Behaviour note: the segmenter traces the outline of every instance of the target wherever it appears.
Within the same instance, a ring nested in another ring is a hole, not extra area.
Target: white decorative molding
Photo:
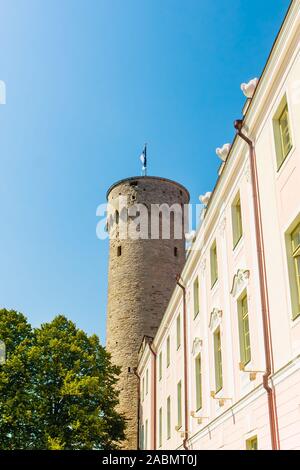
[[[242,83],[241,85],[241,89],[246,97],[248,98],[252,98],[254,94],[256,87],[258,83],[258,78],[254,78],[247,83]]]
[[[200,195],[199,198],[200,202],[204,205],[207,206],[208,203],[212,193],[211,192],[207,192],[203,195]]]
[[[220,325],[223,313],[222,310],[218,309],[219,308],[214,308],[210,315],[209,327],[212,332],[214,330]]]
[[[192,354],[195,355],[202,351],[203,342],[199,337],[195,337],[193,342],[192,349]]]
[[[232,288],[230,293],[231,293],[234,298],[237,298],[248,285],[250,275],[250,271],[246,269],[239,269],[235,275],[233,279]]]
[[[229,153],[231,148],[231,144],[229,143],[225,144],[224,143],[223,147],[219,148],[216,149],[216,153],[219,158],[220,158],[224,163]]]
[[[191,231],[185,234],[185,238],[187,242],[193,243],[195,241],[196,235],[196,231],[194,230]]]

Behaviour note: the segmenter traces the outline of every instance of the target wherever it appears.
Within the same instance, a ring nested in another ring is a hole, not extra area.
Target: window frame
[[[211,285],[211,289],[213,288],[216,283],[217,283],[219,274],[218,271],[218,253],[216,239],[215,239],[210,248],[210,265]]]
[[[170,365],[171,358],[170,343],[170,335],[168,335],[166,342],[166,367],[168,368]]]
[[[243,236],[243,225],[242,210],[240,192],[238,192],[234,199],[231,207],[232,225],[233,248],[234,250]],[[236,209],[239,207],[239,210]]]
[[[170,394],[167,398],[167,439],[169,440],[171,437],[171,398]]]
[[[240,356],[240,361],[245,367],[251,360],[251,340],[249,320],[249,308],[247,290],[245,290],[240,296],[237,301],[238,321],[239,334]],[[245,302],[246,300],[247,307],[246,314],[244,308]],[[247,345],[247,334],[248,336],[248,341],[249,345]]]
[[[162,446],[162,428],[163,424],[162,419],[163,418],[162,407],[160,407],[159,410],[159,448],[163,447]]]
[[[202,360],[201,353],[197,353],[199,354],[195,357],[195,371],[196,399],[196,410],[197,412],[202,409],[203,404],[202,383]]]
[[[222,357],[222,350],[221,331],[220,326],[213,332],[214,354],[215,378],[215,388],[216,388],[215,392],[217,393],[221,391],[223,387],[223,378]],[[217,338],[219,338],[218,340],[217,342]]]
[[[194,278],[193,289],[193,298],[194,316],[194,320],[199,315],[200,311],[200,291],[199,278],[197,275],[195,279]]]
[[[159,381],[163,380],[162,379],[162,362],[163,360],[162,355],[162,351],[160,351],[159,356]]]
[[[276,164],[277,172],[279,171],[283,164],[287,159],[291,152],[293,148],[293,140],[291,123],[290,114],[290,108],[287,100],[287,96],[288,95],[284,94],[278,107],[273,120],[273,127],[275,146],[276,160]],[[282,118],[285,113],[287,114],[286,120],[287,122],[287,128],[289,135],[289,148],[287,149],[284,148],[284,136],[282,132],[281,122]]]
[[[300,244],[294,246],[293,236],[298,230],[300,234],[300,217],[298,216],[290,228],[286,233],[286,244],[287,260],[289,279],[289,284],[291,304],[291,317],[292,321],[296,320],[300,315],[300,258]]]
[[[179,313],[176,320],[176,341],[177,349],[178,351],[181,345],[181,313]]]
[[[182,426],[182,381],[180,380],[177,384],[177,426],[179,430]]]
[[[255,436],[253,436],[246,440],[246,450],[258,450],[258,438],[256,434]],[[251,448],[253,447],[253,443],[257,444],[255,449]]]

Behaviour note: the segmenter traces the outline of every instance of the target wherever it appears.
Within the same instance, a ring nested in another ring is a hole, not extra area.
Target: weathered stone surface
[[[132,371],[137,365],[139,348],[144,335],[154,336],[159,325],[175,286],[175,280],[176,274],[180,274],[185,261],[185,242],[183,228],[181,240],[174,239],[171,229],[171,239],[122,240],[118,238],[110,240],[107,320],[107,350],[111,353],[113,362],[122,368],[119,384],[120,390],[120,401],[119,410],[125,414],[128,421],[127,428],[127,440],[124,444],[124,448],[131,449],[137,449],[137,378]],[[166,203],[170,205],[177,203],[182,205],[189,203],[189,194],[181,185],[166,179],[154,177],[138,177],[120,181],[110,188],[108,192],[108,202],[114,202],[120,195],[127,196],[128,206],[135,203],[143,203],[149,205]],[[121,245],[121,255],[118,257],[118,249]],[[177,250],[176,256],[174,250],[175,246]]]

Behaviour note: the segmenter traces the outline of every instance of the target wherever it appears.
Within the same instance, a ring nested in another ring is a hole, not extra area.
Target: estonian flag
[[[141,156],[140,154],[140,159],[143,165],[142,170],[145,171],[146,171],[147,167],[147,146],[145,143]]]

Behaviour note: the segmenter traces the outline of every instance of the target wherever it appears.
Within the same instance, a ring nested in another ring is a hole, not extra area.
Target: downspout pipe
[[[253,205],[255,221],[255,232],[257,251],[257,257],[259,276],[259,282],[261,302],[264,345],[266,370],[263,376],[263,385],[268,397],[268,403],[270,430],[272,450],[280,450],[280,444],[278,422],[276,402],[276,395],[274,387],[269,385],[271,376],[274,372],[274,365],[272,343],[269,304],[267,285],[264,247],[259,189],[257,168],[255,147],[253,141],[246,136],[242,131],[244,123],[243,120],[235,120],[234,125],[238,136],[247,143],[249,147],[250,167],[252,187],[253,197]]]
[[[181,280],[179,274],[176,278],[177,285],[182,289],[183,295],[183,322],[184,344],[184,394],[185,398],[184,402],[185,414],[185,426],[183,443],[183,447],[185,450],[189,450],[188,447],[189,425],[188,401],[188,362],[187,339],[187,319],[186,296],[186,289]]]
[[[157,420],[157,369],[156,365],[157,361],[157,353],[151,343],[149,343],[149,347],[153,357],[153,408],[154,412],[153,413],[153,439],[154,443],[153,450],[156,450],[156,446]]]
[[[138,368],[134,367],[133,371],[138,380],[137,381],[137,424],[137,450],[140,450],[140,408],[141,404],[140,391],[140,376],[137,371],[137,369]]]

